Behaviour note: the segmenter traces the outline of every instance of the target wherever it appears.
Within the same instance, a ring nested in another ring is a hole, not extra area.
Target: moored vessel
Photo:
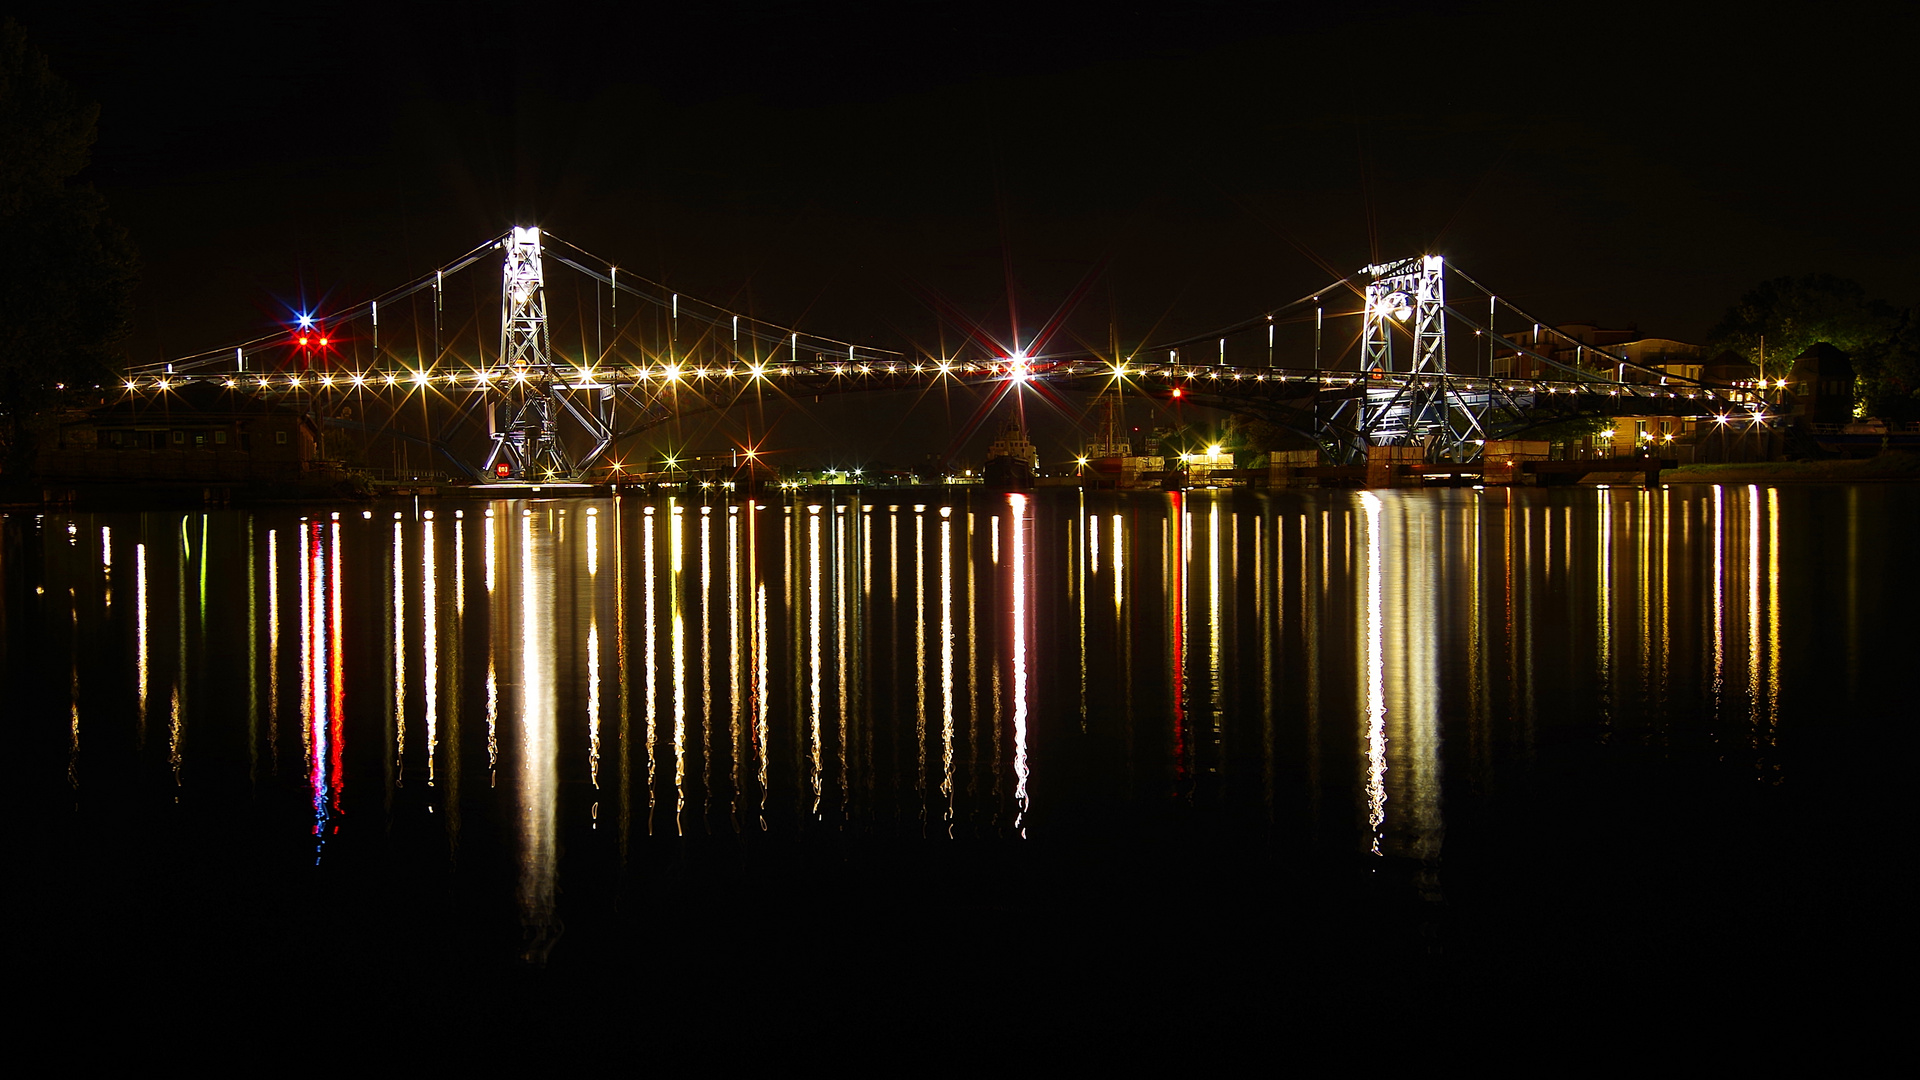
[[[987,451],[983,470],[986,484],[993,487],[1006,488],[1032,488],[1039,473],[1037,449],[1016,421],[1006,421]]]

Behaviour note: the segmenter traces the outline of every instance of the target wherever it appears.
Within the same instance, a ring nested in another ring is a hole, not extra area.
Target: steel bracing
[[[972,355],[910,357],[775,325],[685,296],[629,273],[533,227],[518,227],[421,278],[341,313],[300,318],[300,329],[130,371],[122,390],[160,403],[184,382],[202,381],[301,408],[318,424],[430,445],[469,476],[537,483],[620,469],[621,442],[692,412],[723,412],[768,393],[791,400],[828,394],[966,386],[983,393],[983,411],[1022,391],[1072,416],[1057,391],[1139,394],[1163,408],[1186,401],[1255,415],[1314,440],[1334,463],[1358,463],[1376,446],[1418,447],[1428,461],[1472,462],[1487,439],[1511,437],[1545,421],[1608,415],[1714,416],[1722,423],[1765,424],[1770,407],[1763,387],[1713,385],[1633,363],[1621,354],[1574,339],[1496,296],[1436,254],[1373,265],[1271,312],[1185,340],[1143,343],[1124,356],[1003,351],[978,332]],[[498,348],[465,358],[438,343],[448,277],[486,260],[497,252],[502,270]],[[549,260],[576,272],[610,303],[615,342],[590,343],[583,323],[576,348],[555,347],[546,274]],[[390,328],[383,344],[378,325],[431,291],[435,351],[403,352]],[[366,422],[370,398],[387,400],[389,418],[402,416],[396,402],[419,397],[421,417],[438,416],[438,432],[420,433]],[[1312,327],[1311,363],[1284,363],[1276,347],[1275,325],[1288,320]],[[1354,351],[1323,364],[1318,341],[1328,320],[1358,317]],[[1447,276],[1486,299],[1483,311],[1449,305]],[[1181,348],[1201,344],[1219,363],[1183,363]],[[1357,310],[1326,312],[1325,296],[1358,299]],[[1499,365],[1529,374],[1494,374]]]
[[[593,381],[577,367],[570,372],[555,362],[549,329],[540,229],[515,227],[502,242],[504,253],[500,346],[495,364],[482,371],[481,388],[491,447],[482,472],[504,479],[573,479],[597,461],[615,439],[612,404],[614,386]],[[562,419],[571,419],[585,435],[590,448],[577,458],[570,452],[562,430]],[[503,427],[499,422],[503,412],[511,415]],[[586,396],[585,408],[577,399]]]
[[[1368,445],[1419,445],[1432,456],[1464,461],[1486,437],[1483,417],[1491,399],[1486,393],[1464,393],[1448,384],[1445,283],[1445,263],[1441,256],[1421,256],[1365,268],[1361,371],[1382,385],[1337,406],[1327,419],[1327,435],[1332,437],[1336,458],[1364,457]],[[1405,325],[1410,342],[1410,360],[1401,370],[1416,378],[1392,380],[1394,330]]]

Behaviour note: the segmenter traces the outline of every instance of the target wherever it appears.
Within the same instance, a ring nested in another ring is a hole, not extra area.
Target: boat
[[[1003,423],[995,439],[988,449],[983,470],[986,484],[991,487],[1014,489],[1033,488],[1038,474],[1038,456],[1037,449],[1017,422],[1009,421]]]

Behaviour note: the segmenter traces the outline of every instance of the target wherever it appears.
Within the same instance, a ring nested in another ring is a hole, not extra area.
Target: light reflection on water
[[[471,537],[465,511],[80,515],[44,529],[37,570],[49,586],[44,670],[63,726],[56,776],[84,802],[100,775],[88,762],[123,752],[164,780],[165,799],[214,797],[232,775],[255,783],[264,807],[296,786],[317,859],[410,815],[432,815],[447,856],[460,850],[462,820],[509,820],[526,955],[542,957],[559,932],[559,857],[568,836],[614,817],[619,859],[650,835],[836,832],[1014,840],[1086,828],[1096,796],[1183,821],[1258,827],[1412,867],[1423,896],[1438,897],[1449,803],[1525,769],[1545,736],[1643,744],[1669,754],[1732,755],[1758,782],[1788,782],[1796,718],[1861,676],[1858,622],[1881,599],[1858,583],[1901,493],[1714,487],[1657,491],[1250,493],[968,495],[919,503],[822,496],[802,505],[688,504],[664,497],[490,503]],[[153,694],[165,695],[167,745],[143,746]],[[347,799],[348,775],[389,779],[387,799]],[[116,557],[133,578],[132,603],[112,604]],[[1845,632],[1812,636],[1821,611],[1840,613]],[[490,783],[460,786],[483,753]]]

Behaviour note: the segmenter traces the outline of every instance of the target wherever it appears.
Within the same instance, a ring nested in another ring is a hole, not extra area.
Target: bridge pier
[[[1417,446],[1385,446],[1373,445],[1368,447],[1366,464],[1365,487],[1371,489],[1421,486],[1423,482],[1417,467],[1425,462],[1425,450]]]
[[[1322,480],[1317,471],[1323,464],[1321,451],[1316,449],[1272,452],[1269,456],[1267,483],[1268,488],[1320,487]]]
[[[1538,486],[1541,476],[1527,467],[1524,463],[1546,461],[1550,455],[1550,442],[1534,440],[1488,440],[1484,446],[1482,460],[1482,483],[1488,486]]]

